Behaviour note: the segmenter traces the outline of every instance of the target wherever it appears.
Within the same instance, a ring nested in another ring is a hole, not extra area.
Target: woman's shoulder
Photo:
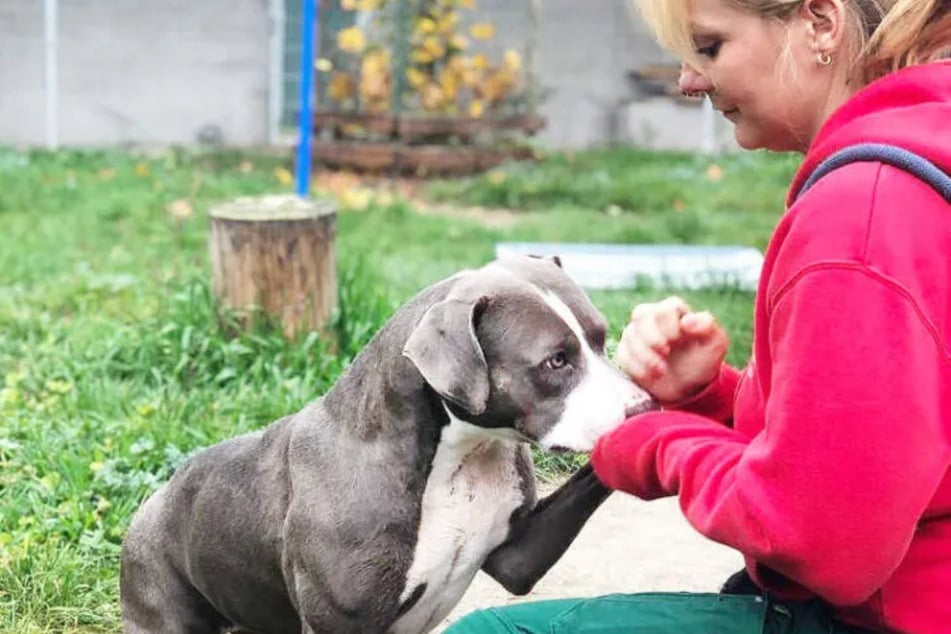
[[[859,274],[873,272],[926,304],[946,305],[951,289],[951,205],[930,185],[911,173],[892,165],[871,161],[848,164],[826,175],[794,203],[782,220],[766,256],[773,288],[783,287],[806,271],[832,267],[849,268]]]

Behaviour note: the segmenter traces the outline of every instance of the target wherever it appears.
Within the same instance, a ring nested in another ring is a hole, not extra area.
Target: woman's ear
[[[800,9],[800,16],[807,24],[808,34],[816,55],[823,55],[832,56],[842,51],[846,37],[848,10],[843,0],[805,0]]]

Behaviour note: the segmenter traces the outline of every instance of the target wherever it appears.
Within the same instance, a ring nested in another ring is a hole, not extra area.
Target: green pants
[[[573,599],[532,602],[477,611],[462,618],[447,629],[444,634],[754,634],[848,634],[850,630],[832,620],[824,606],[817,602],[785,604],[776,603],[758,596],[738,595],[674,593],[611,594],[590,599]]]

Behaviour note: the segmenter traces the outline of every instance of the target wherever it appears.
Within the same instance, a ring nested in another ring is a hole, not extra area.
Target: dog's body
[[[325,396],[262,431],[226,441],[197,454],[142,506],[133,521],[123,547],[121,583],[123,614],[127,633],[198,634],[236,629],[263,634],[417,634],[429,631],[453,608],[480,567],[514,593],[525,593],[555,563],[608,492],[586,466],[550,497],[537,503],[528,440],[547,448],[590,449],[596,437],[622,421],[629,406],[650,407],[649,398],[608,366],[602,355],[606,323],[584,294],[553,262],[519,257],[463,273],[424,290],[396,313]]]

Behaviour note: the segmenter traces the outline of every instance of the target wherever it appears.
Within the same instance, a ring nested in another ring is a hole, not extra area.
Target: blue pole
[[[317,19],[316,0],[303,0],[301,67],[299,129],[296,178],[297,188],[297,194],[302,197],[308,197],[310,188],[311,164],[311,141],[313,126],[312,101],[312,93],[314,70],[314,50],[315,30]]]

